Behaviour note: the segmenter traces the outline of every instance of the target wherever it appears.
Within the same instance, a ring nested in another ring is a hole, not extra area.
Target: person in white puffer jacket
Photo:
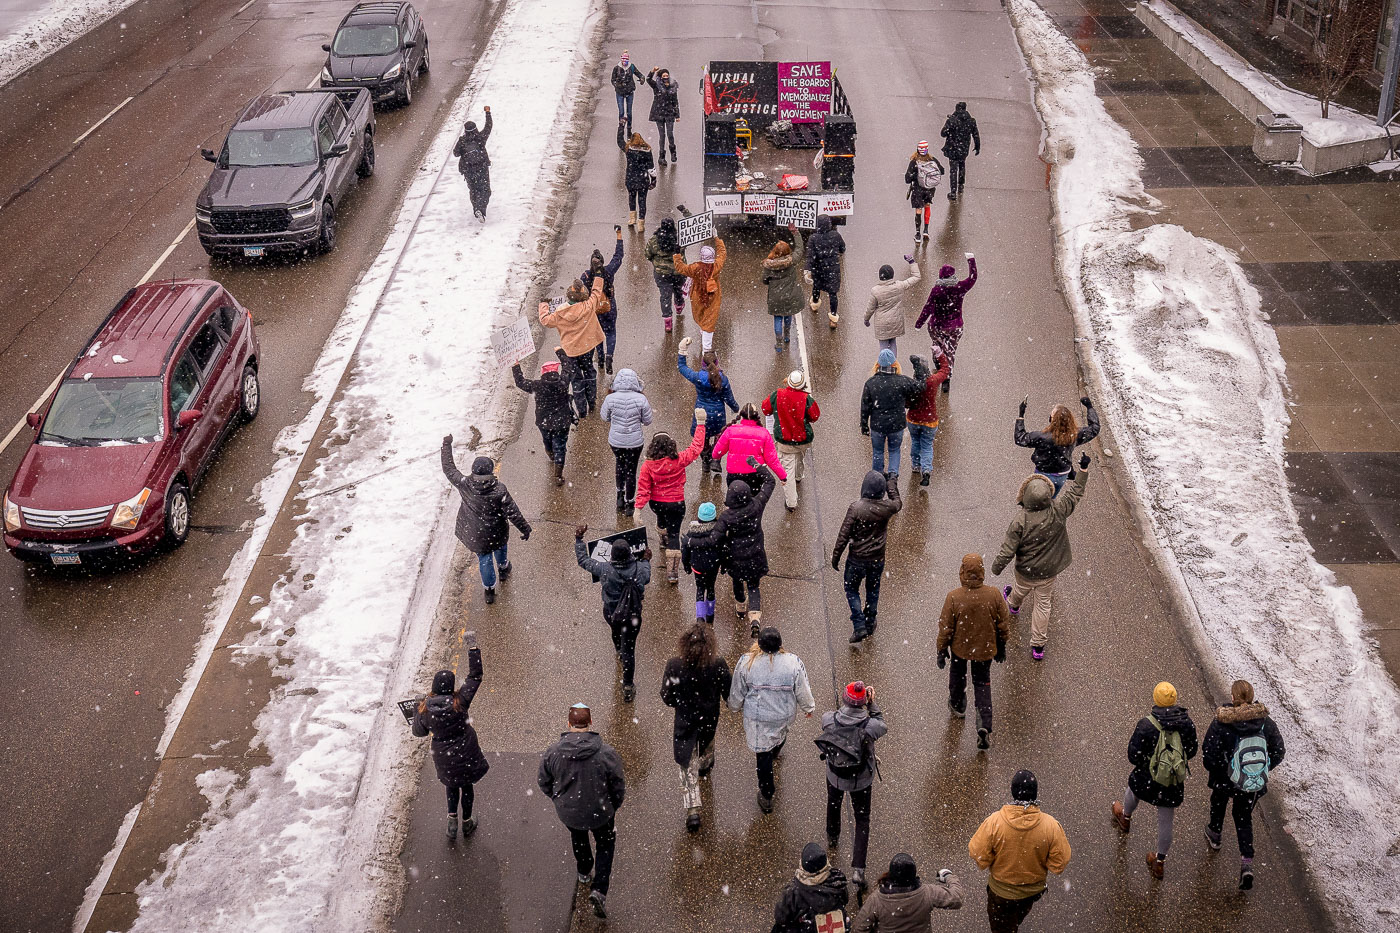
[[[600,409],[600,417],[610,424],[608,441],[615,458],[615,479],[617,491],[616,507],[619,512],[632,510],[635,498],[638,466],[645,438],[643,428],[652,424],[653,414],[651,406],[643,393],[644,384],[633,369],[623,368],[617,372],[609,392]]]
[[[782,639],[777,627],[767,626],[761,630],[756,641],[735,666],[728,703],[731,709],[743,712],[746,741],[757,756],[758,804],[763,813],[772,813],[775,790],[773,765],[786,740],[788,730],[800,708],[809,719],[816,707],[804,663],[797,656],[782,650]]]

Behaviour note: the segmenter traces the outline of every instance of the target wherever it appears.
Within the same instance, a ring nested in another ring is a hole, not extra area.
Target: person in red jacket
[[[784,484],[784,499],[789,512],[797,507],[797,485],[803,477],[802,461],[805,450],[815,437],[811,425],[820,418],[819,406],[807,391],[806,375],[800,370],[793,370],[785,384],[763,401],[761,410],[765,416],[776,416],[775,444],[781,465],[788,474],[790,481]]]
[[[929,487],[932,466],[933,444],[939,425],[939,416],[937,408],[937,396],[939,387],[949,376],[951,369],[951,360],[936,343],[933,348],[933,356],[940,366],[936,372],[930,371],[927,360],[919,355],[910,356],[914,380],[922,385],[923,389],[916,402],[909,407],[907,417],[911,443],[911,457],[914,473],[921,474],[918,486]]]
[[[692,442],[685,450],[678,452],[674,440],[666,432],[657,432],[652,438],[638,477],[633,519],[638,523],[642,522],[643,510],[649,503],[657,518],[668,582],[678,584],[681,558],[679,535],[686,511],[684,496],[687,467],[698,458],[704,446],[706,414],[705,409],[697,408],[694,415],[696,424]]]

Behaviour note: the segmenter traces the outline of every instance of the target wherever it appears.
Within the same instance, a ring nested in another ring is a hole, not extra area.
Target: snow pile
[[[26,14],[19,15],[11,29],[0,36],[0,85],[6,83],[39,61],[96,27],[132,4],[136,0],[47,0]]]
[[[334,426],[321,461],[301,484],[295,504],[299,526],[286,558],[289,569],[255,617],[262,629],[242,647],[255,657],[276,656],[286,681],[257,719],[258,743],[272,763],[253,769],[244,785],[231,788],[224,770],[200,781],[212,805],[195,837],[167,852],[166,869],[137,888],[140,913],[133,931],[185,930],[196,916],[201,930],[302,930],[368,928],[363,912],[344,919],[346,894],[371,889],[375,872],[354,828],[380,824],[392,796],[378,792],[380,749],[402,741],[407,731],[393,702],[419,662],[422,645],[409,630],[430,571],[451,548],[452,492],[437,462],[440,438],[450,432],[465,442],[472,427],[480,430],[491,453],[504,446],[500,428],[510,419],[495,400],[503,378],[490,347],[491,334],[524,312],[550,200],[561,191],[555,176],[559,141],[584,74],[592,0],[515,0],[502,18],[474,76],[432,145],[383,253],[363,278],[306,386],[322,399],[334,392],[349,351],[355,354],[348,378],[329,410]],[[465,118],[480,118],[482,104],[494,105],[496,124],[489,146],[495,154],[490,222],[478,225],[449,150]],[[278,445],[299,451],[320,421],[314,408],[306,423],[287,429]],[[265,508],[276,513],[278,481],[268,481]],[[457,453],[465,472],[473,455],[459,443]],[[366,313],[373,313],[358,347],[353,342]]]
[[[1161,0],[1151,0],[1146,5],[1149,10],[1205,57],[1242,85],[1273,113],[1287,114],[1302,125],[1304,138],[1316,146],[1327,146],[1386,137],[1385,131],[1377,125],[1373,116],[1367,116],[1334,102],[1329,104],[1329,118],[1322,118],[1319,98],[1290,88],[1273,76],[1259,70],[1188,17]]]
[[[1288,744],[1287,759],[1273,779],[1289,830],[1298,838],[1334,913],[1370,930],[1393,918],[1396,828],[1400,819],[1393,775],[1400,773],[1400,696],[1364,635],[1355,595],[1314,560],[1290,499],[1284,469],[1285,371],[1275,335],[1233,254],[1172,224],[1131,231],[1127,217],[1145,203],[1138,156],[1129,134],[1113,122],[1095,93],[1090,65],[1032,0],[1008,0],[1017,36],[1036,80],[1036,102],[1046,128],[1046,158],[1056,163],[1057,262],[1082,334],[1092,342],[1089,366],[1106,419],[1111,423],[1155,545],[1187,606],[1200,620],[1196,636],[1208,666],[1255,683],[1259,699],[1270,707]]]

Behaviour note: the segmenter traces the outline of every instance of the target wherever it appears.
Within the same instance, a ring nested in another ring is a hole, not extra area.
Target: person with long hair
[[[951,369],[950,361],[935,344],[933,351],[934,358],[938,364],[938,370],[932,371],[927,360],[922,356],[914,355],[910,358],[915,382],[921,387],[918,397],[908,410],[906,416],[911,445],[910,457],[913,465],[913,473],[920,474],[919,487],[930,486],[934,441],[939,428],[939,415],[937,407],[937,398],[940,384],[948,377]]]
[[[654,281],[658,290],[665,333],[673,332],[673,307],[675,313],[683,313],[685,308],[684,286],[686,277],[675,272],[674,255],[680,252],[677,228],[674,219],[667,217],[662,220],[656,232],[648,239],[644,252],[645,258],[652,264]]]
[[[736,663],[728,700],[729,707],[735,711],[742,711],[747,745],[755,752],[758,783],[757,803],[764,813],[772,813],[775,790],[773,766],[786,741],[789,728],[800,708],[809,719],[816,707],[805,666],[798,656],[783,650],[780,632],[775,626],[763,627],[748,652]]]
[[[639,376],[631,368],[623,368],[618,372],[600,409],[600,418],[610,423],[608,442],[615,458],[616,509],[620,512],[630,510],[636,493],[638,462],[642,452],[644,438],[643,427],[652,424],[653,412],[650,404],[643,393],[644,385]]]
[[[652,173],[655,163],[650,146],[639,133],[634,132],[624,140],[623,127],[619,123],[618,138],[619,148],[623,149],[626,157],[625,186],[628,195],[629,219],[628,226],[644,233],[647,197],[652,181]]]
[[[678,95],[678,84],[672,80],[669,69],[664,67],[652,68],[645,81],[653,90],[654,96],[648,119],[656,124],[658,132],[658,150],[661,166],[667,165],[667,145],[669,140],[670,162],[676,162],[677,157],[674,130],[675,122],[681,118]]]
[[[779,353],[788,348],[791,338],[793,316],[800,313],[805,303],[804,293],[799,271],[804,262],[804,237],[794,224],[788,223],[788,230],[793,239],[791,244],[786,240],[778,240],[762,263],[762,281],[767,287],[767,308],[773,319],[775,337],[774,350]]]
[[[751,464],[751,459],[767,464],[777,475],[780,481],[787,482],[787,472],[778,455],[775,441],[768,429],[762,425],[759,408],[751,402],[746,402],[740,410],[738,419],[723,430],[711,454],[718,460],[723,456],[726,472],[726,486],[737,480],[747,483],[755,493],[763,481]]]
[[[1052,409],[1047,426],[1043,431],[1026,432],[1024,420],[1027,402],[1021,401],[1014,429],[1014,442],[1018,446],[1032,449],[1031,459],[1036,472],[1047,477],[1054,484],[1055,494],[1059,493],[1070,473],[1072,456],[1075,447],[1092,441],[1100,433],[1100,420],[1091,400],[1086,396],[1079,400],[1086,410],[1087,425],[1080,429],[1068,407],[1056,404]]]
[[[708,774],[714,764],[713,744],[722,703],[730,691],[731,675],[727,662],[719,656],[713,627],[697,621],[679,635],[677,656],[668,661],[663,674],[661,696],[664,703],[674,709],[673,754],[680,771],[683,805],[686,809],[686,827],[689,832],[696,832],[701,826],[700,779]]]
[[[722,290],[719,277],[726,260],[727,253],[724,241],[716,236],[714,246],[705,245],[700,248],[699,254],[700,262],[687,264],[681,248],[673,256],[673,263],[677,274],[691,279],[691,313],[693,321],[700,328],[702,340],[702,351],[709,352],[713,347],[714,333],[717,327],[722,301]]]
[[[705,410],[707,417],[705,423],[706,435],[705,446],[701,453],[702,473],[722,473],[720,461],[713,459],[712,449],[726,426],[726,409],[739,413],[740,407],[733,393],[728,378],[721,369],[716,354],[712,351],[703,353],[700,371],[692,370],[687,364],[687,353],[692,341],[691,337],[685,337],[679,342],[677,363],[679,374],[694,386],[696,394],[695,407]]]
[[[453,670],[440,670],[433,678],[431,695],[419,701],[412,726],[412,733],[418,737],[432,736],[431,750],[437,777],[446,789],[448,805],[447,837],[453,840],[457,837],[459,802],[461,809],[461,831],[464,838],[469,837],[478,827],[473,815],[474,787],[487,773],[490,764],[480,749],[478,737],[469,715],[469,708],[485,677],[475,631],[467,631],[462,635],[468,650],[468,675],[458,685]]]
[[[605,282],[602,276],[594,277],[591,289],[576,280],[567,287],[564,304],[556,311],[551,311],[549,302],[540,302],[537,315],[542,326],[558,330],[560,342],[572,365],[570,369],[571,388],[580,420],[595,411],[597,396],[597,372],[593,360],[595,349],[606,340],[598,315],[610,311],[611,305],[603,292]]]
[[[681,557],[679,535],[686,511],[684,496],[687,467],[697,459],[704,446],[707,413],[698,407],[694,412],[695,424],[691,445],[678,453],[675,441],[664,431],[653,435],[637,480],[633,519],[638,523],[642,522],[643,509],[649,504],[657,518],[662,544],[662,555],[669,583],[678,584]]]
[[[946,393],[951,389],[951,370],[955,363],[956,351],[963,333],[964,323],[962,313],[965,296],[975,285],[978,275],[976,259],[969,251],[966,255],[970,274],[965,278],[958,280],[953,265],[945,264],[940,268],[937,281],[932,287],[928,297],[915,323],[915,329],[922,328],[928,321],[931,341],[947,356],[950,368],[950,376],[942,383],[942,391]]]

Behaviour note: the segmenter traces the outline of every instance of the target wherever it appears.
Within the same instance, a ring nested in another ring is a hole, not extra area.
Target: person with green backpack
[[[1248,681],[1238,680],[1231,685],[1231,705],[1219,707],[1203,741],[1202,759],[1207,771],[1207,782],[1211,790],[1209,822],[1204,833],[1211,851],[1220,849],[1226,807],[1231,807],[1241,858],[1239,890],[1250,890],[1253,885],[1253,855],[1252,811],[1259,798],[1267,792],[1268,774],[1283,761],[1285,754],[1284,740],[1264,705],[1254,701],[1254,689]]]
[[[1155,807],[1157,816],[1157,847],[1147,853],[1146,863],[1153,877],[1160,880],[1164,877],[1165,864],[1172,841],[1174,813],[1183,801],[1190,760],[1198,751],[1197,730],[1185,707],[1177,705],[1178,694],[1175,686],[1165,681],[1157,684],[1153,692],[1153,709],[1149,715],[1139,720],[1129,743],[1128,758],[1133,765],[1122,802],[1115,801],[1112,806],[1113,821],[1122,834],[1130,833],[1132,814],[1141,802]]]

